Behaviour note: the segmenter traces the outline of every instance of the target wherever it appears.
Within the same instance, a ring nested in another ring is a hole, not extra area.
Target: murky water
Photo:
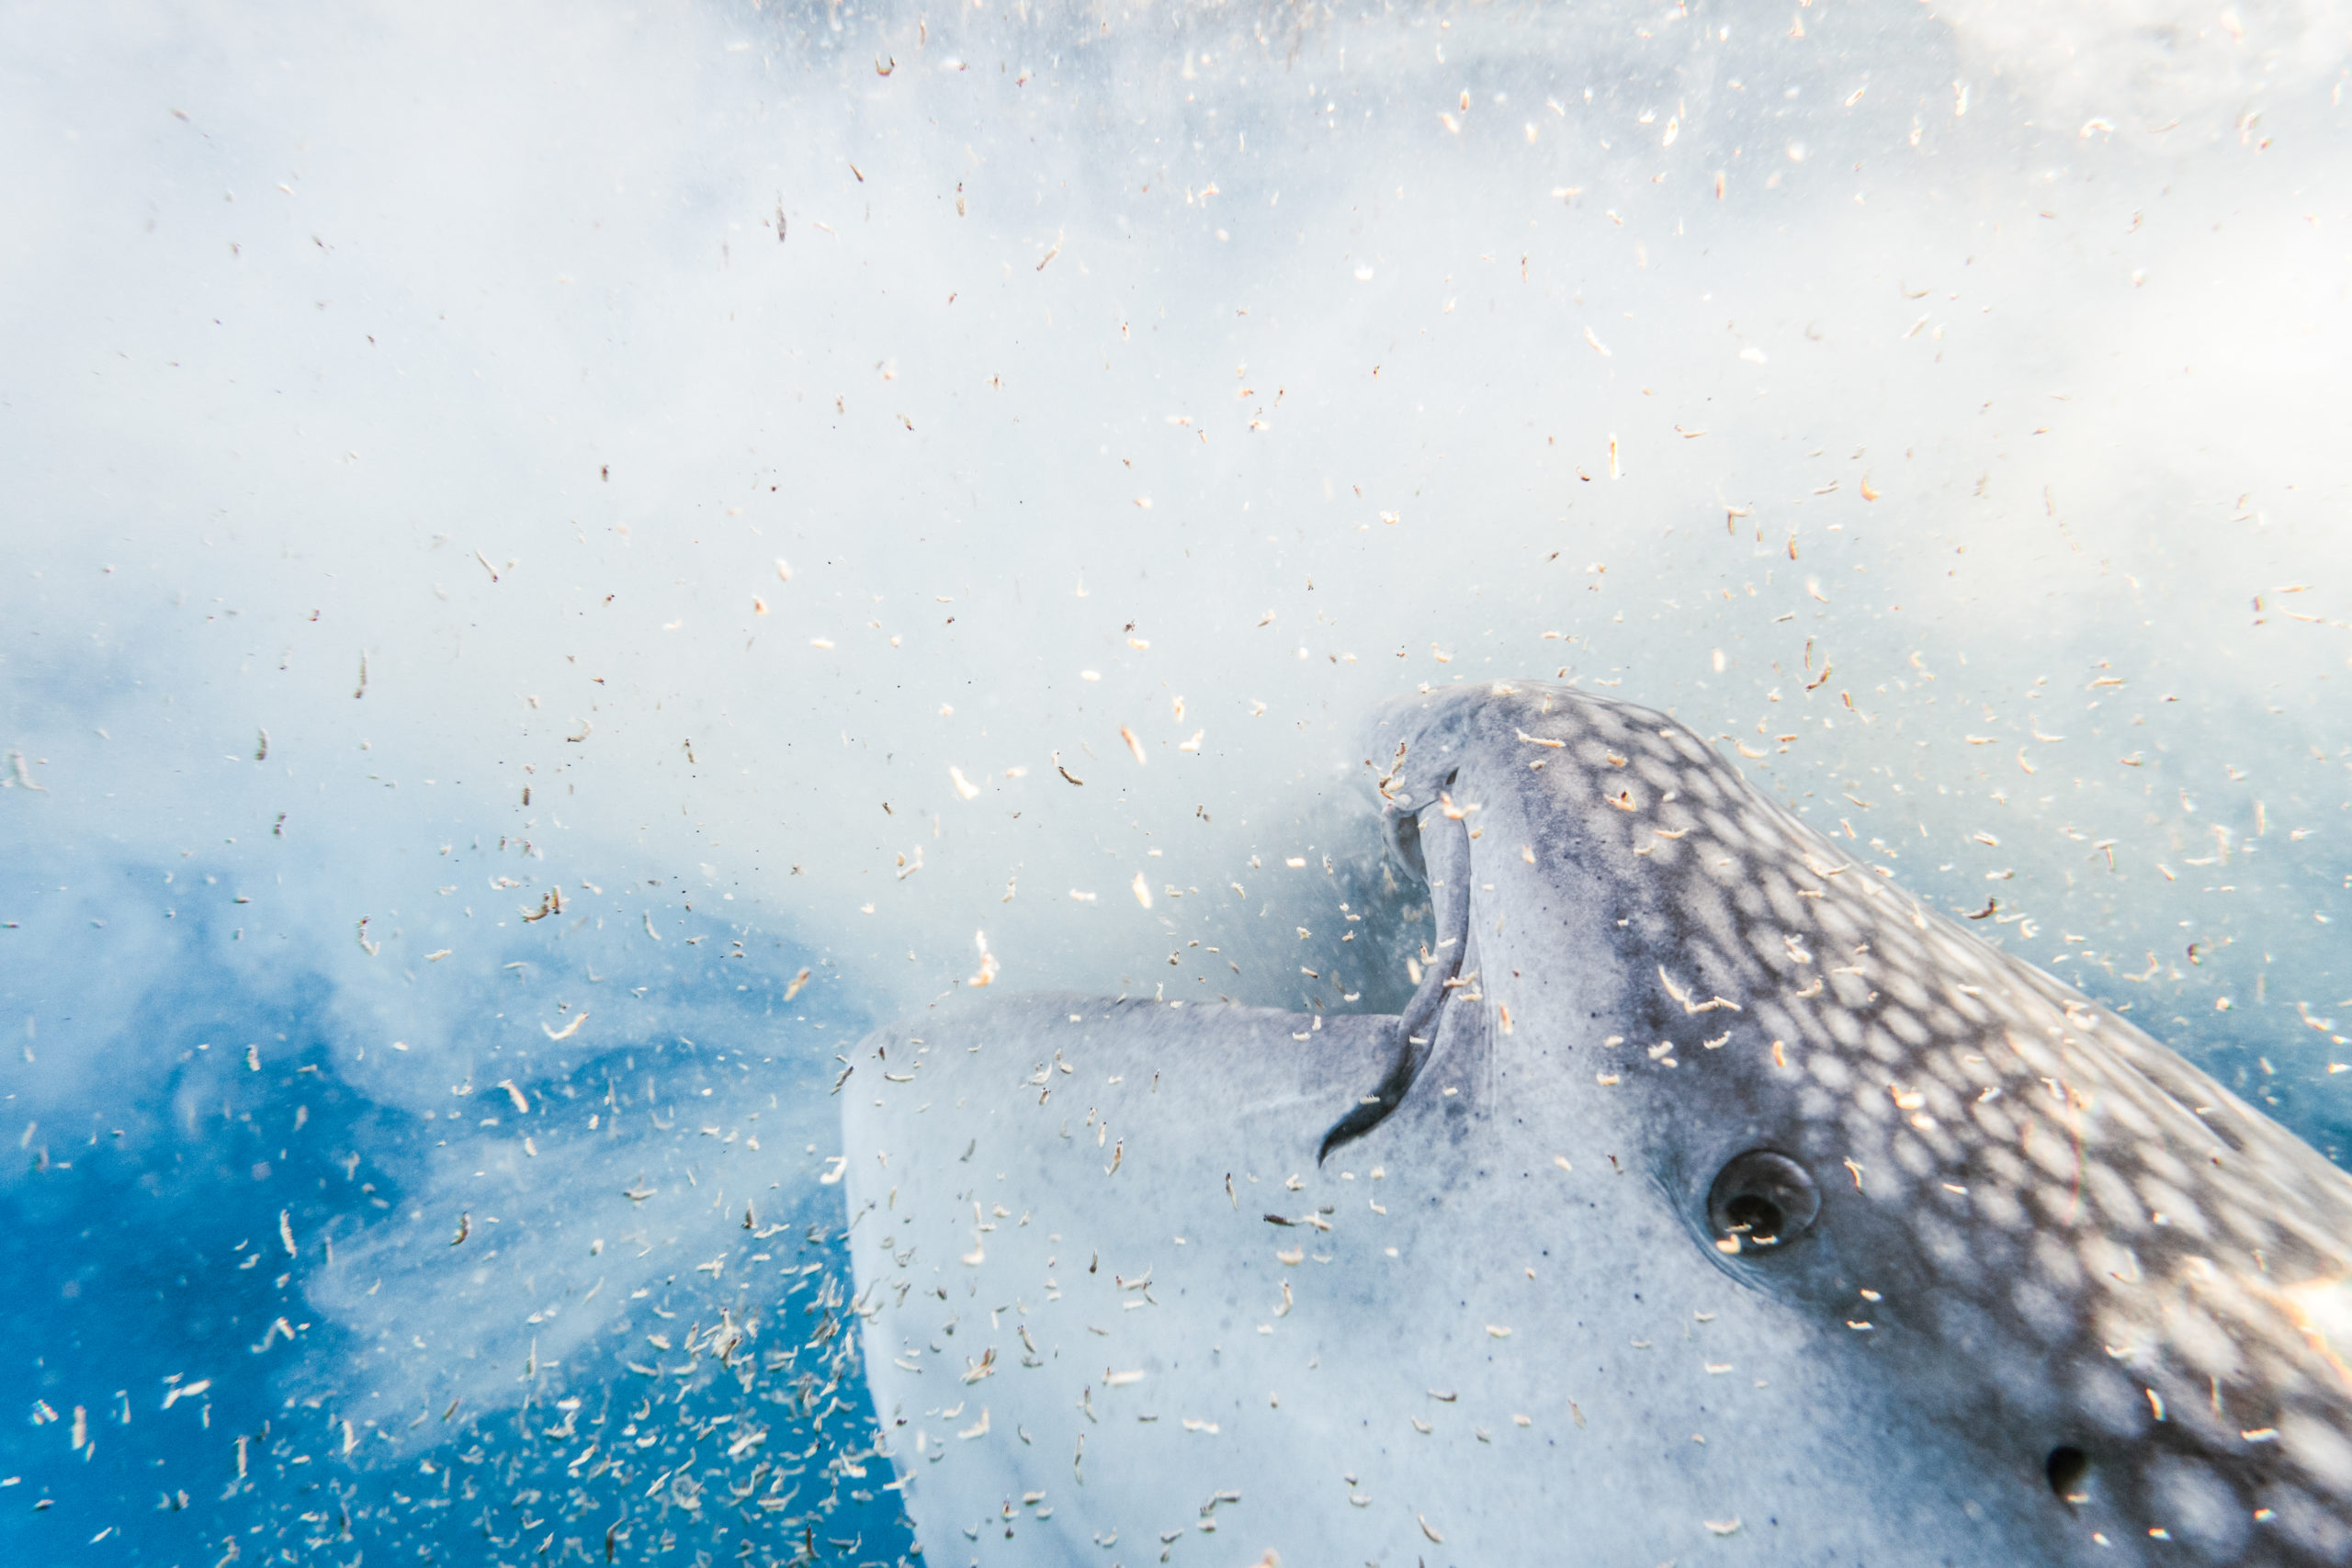
[[[913,1548],[863,1380],[832,1094],[849,1038],[977,984],[1352,1010],[1398,1007],[1427,910],[1382,866],[1359,721],[1390,694],[1507,675],[1556,675],[1675,712],[1854,852],[2145,1025],[2338,1160],[2352,1132],[2345,675],[2352,656],[2346,446],[2330,387],[2347,353],[2344,17],[2324,7],[1921,7],[1815,1],[1788,8],[863,7],[21,9],[0,96],[12,220],[0,295],[1,608],[0,1010],[12,1122],[0,1536],[21,1561],[898,1561]]]

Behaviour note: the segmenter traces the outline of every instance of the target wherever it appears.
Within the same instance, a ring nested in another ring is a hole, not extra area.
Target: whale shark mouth
[[[1430,1061],[1444,1005],[1458,984],[1469,935],[1470,849],[1465,816],[1442,789],[1437,799],[1408,818],[1401,811],[1390,836],[1402,859],[1426,879],[1436,919],[1437,940],[1414,995],[1396,1023],[1391,1064],[1375,1088],[1325,1134],[1317,1151],[1318,1165],[1339,1148],[1372,1132],[1401,1106]],[[1415,824],[1409,838],[1402,829],[1407,820]],[[1382,791],[1392,809],[1397,803]]]
[[[1810,1558],[1909,1562],[1922,1507],[1970,1538],[1952,1558],[1978,1563],[2152,1562],[2100,1542],[2177,1540],[2183,1562],[2352,1562],[2346,1359],[2352,1191],[2341,1173],[2130,1023],[1876,879],[1661,713],[1554,688],[1488,689],[1389,715],[1383,824],[1398,863],[1427,887],[1432,921],[1402,1010],[1346,1014],[1057,994],[914,1019],[865,1041],[881,1082],[843,1100],[845,1163],[870,1380],[878,1411],[913,1447],[890,1460],[927,1535],[997,1536],[1005,1498],[1043,1491],[1063,1450],[1073,1483],[1023,1562],[1074,1562],[1246,1473],[1281,1479],[1293,1536],[1375,1560],[1402,1535],[1484,1534],[1508,1560],[1544,1556],[1524,1530],[1614,1531],[1648,1551],[1655,1521],[1774,1517]],[[1657,1431],[1706,1432],[1709,1468],[1657,1462]],[[1316,1501],[1306,1480],[1343,1442],[1350,1491]],[[1462,1431],[1452,1461],[1445,1416],[1499,1411],[1511,1427]],[[1503,1447],[1560,1409],[1577,1435]],[[1389,1495],[1434,1500],[1452,1515],[1376,1514]],[[1667,1324],[1694,1362],[1677,1373],[1661,1357]]]

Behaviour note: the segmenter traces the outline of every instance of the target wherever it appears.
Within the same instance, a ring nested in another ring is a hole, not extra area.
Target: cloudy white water
[[[1345,1010],[1395,1002],[1414,909],[1378,865],[1360,721],[1420,686],[1555,673],[1679,714],[1827,829],[2018,953],[2120,1007],[2338,1158],[2352,1145],[2352,531],[2345,80],[2352,19],[2329,6],[1805,4],[1789,7],[1046,9],[15,6],[0,66],[0,1092],[12,1120],[0,1533],[14,1559],[137,1561],[894,1560],[911,1551],[853,1350],[831,1096],[843,1035],[980,982]]]

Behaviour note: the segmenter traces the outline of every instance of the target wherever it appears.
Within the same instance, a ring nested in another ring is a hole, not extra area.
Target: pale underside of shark
[[[1657,713],[1547,684],[1445,692],[1392,711],[1375,730],[1378,784],[1398,853],[1429,881],[1436,923],[1419,990],[1401,1019],[1052,997],[978,1003],[870,1037],[844,1092],[849,1205],[870,1383],[897,1482],[932,1562],[1374,1562],[2169,1563],[2352,1562],[2352,1180],[2120,1016],[1973,936],[1764,797],[1687,728]]]

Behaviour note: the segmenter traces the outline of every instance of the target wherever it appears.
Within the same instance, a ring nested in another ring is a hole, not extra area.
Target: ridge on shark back
[[[843,1116],[868,1379],[901,1495],[933,1562],[1291,1562],[2335,1563],[2352,1560],[2352,1179],[2124,1020],[1935,912],[1761,795],[1688,728],[1656,712],[1544,682],[1438,693],[1388,710],[1372,750],[1395,852],[1429,884],[1438,931],[1405,1014],[1340,1016],[1061,997],[991,999],[869,1037]]]

